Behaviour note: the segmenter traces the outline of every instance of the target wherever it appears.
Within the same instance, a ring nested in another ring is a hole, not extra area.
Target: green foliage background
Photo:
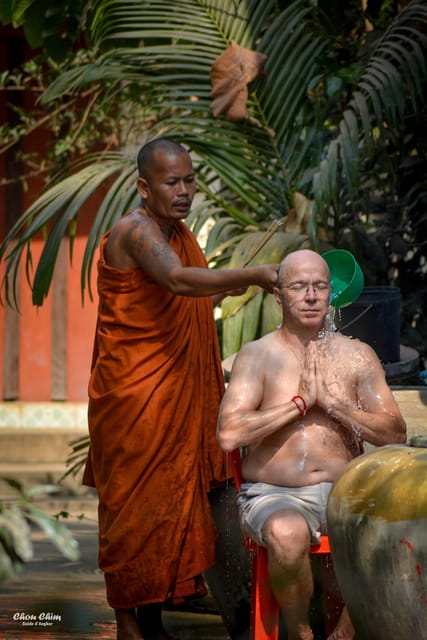
[[[43,160],[47,188],[10,230],[0,249],[13,285],[4,289],[5,298],[13,305],[18,265],[24,257],[35,304],[42,304],[49,288],[61,239],[75,235],[82,205],[100,184],[110,185],[92,228],[82,266],[82,292],[88,291],[89,275],[101,234],[135,203],[135,150],[146,141],[158,135],[174,136],[188,146],[195,158],[199,188],[205,199],[194,208],[189,224],[197,233],[209,219],[207,253],[212,267],[220,268],[244,260],[273,222],[281,223],[281,235],[275,234],[254,260],[280,259],[291,247],[307,245],[319,250],[331,247],[351,249],[362,266],[368,285],[394,284],[402,289],[402,341],[426,354],[426,220],[427,182],[426,87],[427,1],[411,0],[400,11],[392,0],[363,2],[287,0],[181,0],[171,1],[102,0],[54,3],[43,0],[45,11],[33,0],[0,3],[0,21],[22,27],[30,44],[39,48],[28,65],[2,75],[3,88],[13,91],[22,82],[39,96],[33,113],[19,114],[18,124],[1,129],[8,149],[38,125],[48,127],[52,135],[51,154]],[[212,115],[210,73],[212,63],[232,42],[267,55],[265,72],[249,86],[248,118],[235,123]],[[275,324],[270,297],[251,290],[244,299],[224,303],[223,355]],[[42,230],[47,238],[41,260],[33,267],[30,239]],[[27,158],[27,169],[37,159]],[[301,197],[304,215],[298,215]]]

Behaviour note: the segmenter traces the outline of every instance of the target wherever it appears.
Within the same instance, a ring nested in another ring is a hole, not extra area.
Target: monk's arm
[[[167,267],[163,262],[161,271],[157,271],[157,277],[153,274],[154,278],[176,295],[197,297],[204,296],[214,296],[220,294],[230,295],[228,291],[239,289],[241,294],[249,285],[257,285],[271,293],[277,279],[277,265],[262,265],[250,268],[232,269],[209,269],[194,267],[183,267],[179,260],[174,265],[172,259]],[[148,271],[147,266],[143,270]]]
[[[264,384],[259,351],[251,344],[247,344],[241,350],[234,361],[230,382],[226,390],[220,407],[217,428],[217,441],[222,450],[229,452],[236,448],[249,445],[270,435],[299,418],[300,414],[297,406],[290,400],[266,409],[258,409],[262,401]]]
[[[245,288],[251,285],[257,285],[270,292],[276,284],[278,265],[262,265],[249,268],[218,270],[194,267],[184,267],[179,257],[171,247],[156,224],[147,218],[140,225],[132,227],[132,232],[126,239],[126,249],[140,267],[157,282],[165,287],[174,294],[193,297],[212,296],[219,294],[225,294],[232,290]]]

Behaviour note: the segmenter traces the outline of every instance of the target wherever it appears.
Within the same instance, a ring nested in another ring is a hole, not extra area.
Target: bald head
[[[184,146],[173,140],[166,138],[157,138],[144,145],[140,150],[137,157],[137,163],[139,176],[146,179],[155,168],[156,159],[155,157],[157,153],[161,153],[174,156],[184,153],[188,153]]]
[[[283,259],[279,266],[278,277],[278,285],[280,287],[284,283],[293,279],[301,279],[302,275],[311,272],[315,270],[322,274],[322,276],[328,283],[330,279],[329,269],[327,263],[317,252],[307,249],[301,249],[290,253]]]

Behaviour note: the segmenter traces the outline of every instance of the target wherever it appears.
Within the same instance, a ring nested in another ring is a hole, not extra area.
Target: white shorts
[[[327,532],[326,511],[328,498],[333,482],[326,482],[300,487],[284,487],[261,482],[257,483],[244,482],[241,486],[241,490],[237,497],[240,519],[243,532],[261,546],[266,546],[262,533],[262,528],[267,519],[274,513],[283,509],[295,510],[304,517],[310,530],[312,544],[318,544],[321,535]]]

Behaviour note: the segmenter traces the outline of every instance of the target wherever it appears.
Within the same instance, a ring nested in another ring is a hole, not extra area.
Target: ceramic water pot
[[[357,640],[427,640],[427,459],[426,436],[412,439],[411,445],[388,445],[367,453],[352,461],[331,491],[327,512],[329,537],[336,577],[357,633]]]

